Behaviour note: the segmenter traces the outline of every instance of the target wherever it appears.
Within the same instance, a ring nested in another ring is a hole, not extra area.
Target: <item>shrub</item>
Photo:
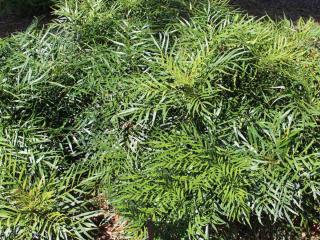
[[[254,20],[232,11],[226,12],[224,6],[217,6],[212,2],[211,6],[199,4],[190,10],[189,18],[177,23],[170,23],[160,35],[150,36],[132,28],[128,20],[113,38],[116,52],[124,68],[119,75],[121,90],[113,92],[112,99],[118,99],[119,105],[108,103],[105,107],[105,129],[109,129],[96,141],[102,146],[94,161],[105,166],[107,181],[115,206],[141,226],[151,220],[156,234],[162,239],[168,239],[236,237],[243,226],[255,226],[254,238],[266,234],[262,226],[269,225],[273,239],[303,227],[316,220],[313,215],[317,210],[318,193],[319,125],[319,70],[317,66],[319,54],[316,42],[319,37],[319,29],[310,22],[299,21],[296,26],[287,21],[277,23]]]
[[[85,156],[85,143],[90,136],[91,114],[86,112],[94,101],[95,95],[99,88],[99,80],[100,72],[95,69],[83,69],[93,65],[93,59],[81,49],[78,42],[73,39],[73,34],[54,26],[50,26],[44,30],[38,30],[31,26],[28,31],[0,41],[1,64],[0,69],[0,183],[0,239],[91,239],[99,230],[98,222],[93,222],[91,217],[98,216],[102,223],[112,217],[114,213],[101,209],[94,199],[100,194],[96,186],[98,182],[98,177],[92,175],[91,170],[82,168]],[[94,63],[98,64],[98,58]]]
[[[99,194],[105,193],[121,214],[130,220],[134,235],[141,239],[147,230],[159,239],[228,239],[269,237],[276,239],[295,237],[313,223],[317,223],[319,211],[319,116],[320,112],[319,55],[319,27],[310,21],[293,24],[288,21],[275,22],[265,19],[257,20],[229,8],[226,1],[185,1],[181,0],[113,1],[90,0],[86,1],[59,1],[55,8],[58,19],[45,30],[32,30],[0,41],[1,66],[0,111],[1,141],[0,188],[4,191],[0,196],[0,233],[11,234],[21,238],[39,234],[45,238],[76,239],[90,239],[97,229],[92,223],[91,217],[102,212],[91,211],[92,199]],[[52,216],[59,216],[59,221],[51,225]],[[15,224],[10,220],[18,216]]]

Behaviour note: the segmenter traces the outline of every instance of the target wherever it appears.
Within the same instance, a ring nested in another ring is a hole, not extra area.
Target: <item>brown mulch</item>
[[[243,10],[254,16],[261,17],[267,15],[274,19],[281,19],[285,17],[294,21],[295,21],[301,17],[306,19],[311,18],[315,19],[316,21],[320,22],[320,0],[229,0],[234,6]]]
[[[105,213],[102,213],[92,218],[91,219],[96,226],[97,226],[97,230],[98,230],[96,234],[95,240],[126,240],[125,236],[124,235],[124,231],[128,223],[122,218],[108,202],[104,195],[100,195],[96,197],[95,198],[96,206],[96,210],[100,210]]]

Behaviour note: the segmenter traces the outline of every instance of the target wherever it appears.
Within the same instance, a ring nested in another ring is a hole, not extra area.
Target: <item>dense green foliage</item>
[[[257,20],[230,9],[225,1],[149,0],[90,0],[84,1],[60,0],[55,7],[57,20],[41,31],[34,26],[24,33],[0,40],[0,235],[7,239],[92,239],[98,230],[90,217],[103,213],[106,219],[112,214],[96,210],[95,198],[103,193],[130,223],[129,233],[143,239],[147,222],[158,239],[225,239],[269,237],[277,239],[299,238],[300,232],[319,220],[320,168],[320,53],[319,48],[320,28],[312,21],[300,21],[294,25],[288,21],[274,22],[267,19]]]

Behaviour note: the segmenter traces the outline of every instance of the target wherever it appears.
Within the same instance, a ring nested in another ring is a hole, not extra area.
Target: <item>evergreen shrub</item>
[[[0,232],[26,239],[36,233],[47,239],[92,239],[100,227],[93,225],[92,216],[103,214],[106,222],[111,213],[92,210],[95,197],[103,193],[124,218],[129,219],[128,234],[143,240],[149,233],[157,239],[253,239],[264,237],[275,239],[299,239],[303,230],[308,234],[312,225],[319,223],[320,165],[320,57],[319,45],[320,29],[312,20],[293,23],[288,20],[276,22],[269,19],[255,19],[229,7],[227,1],[217,0],[202,1],[182,0],[118,0],[111,1],[95,0],[81,1],[59,0],[55,7],[56,21],[43,30],[30,28],[27,32],[0,41],[0,114],[0,151],[2,158],[0,164]],[[50,222],[56,215],[58,220],[53,226]],[[48,201],[47,205],[37,204],[44,200]]]

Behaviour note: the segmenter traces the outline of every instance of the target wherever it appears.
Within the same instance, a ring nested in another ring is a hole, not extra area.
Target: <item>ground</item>
[[[12,15],[1,16],[0,19],[0,37],[4,37],[14,32],[21,31],[25,30],[28,26],[31,23],[32,19],[31,17],[19,17],[15,15],[11,14]]]
[[[24,17],[14,14],[7,14],[9,15],[0,16],[0,38],[5,37],[11,34],[17,32],[25,31],[35,18],[36,17],[28,16],[22,16]],[[42,23],[40,24],[45,24],[49,22],[52,17],[51,17],[50,13],[44,13],[44,14],[37,16],[38,20]]]
[[[231,0],[231,3],[236,7],[248,12],[251,16],[252,15],[259,17],[263,16],[267,13],[271,18],[276,19],[282,18],[285,16],[290,19],[294,21],[300,17],[307,18],[311,17],[320,22],[320,0]],[[0,17],[0,37],[4,37],[9,35],[12,33],[20,31],[24,31],[32,21],[33,17],[20,17],[16,15],[13,14],[9,15]]]
[[[289,19],[296,21],[299,17],[308,18],[314,18],[315,20],[320,22],[320,0],[231,0],[231,3],[236,6],[237,6],[246,11],[251,15],[259,17],[263,16],[267,14],[274,19],[279,19],[285,16]]]

